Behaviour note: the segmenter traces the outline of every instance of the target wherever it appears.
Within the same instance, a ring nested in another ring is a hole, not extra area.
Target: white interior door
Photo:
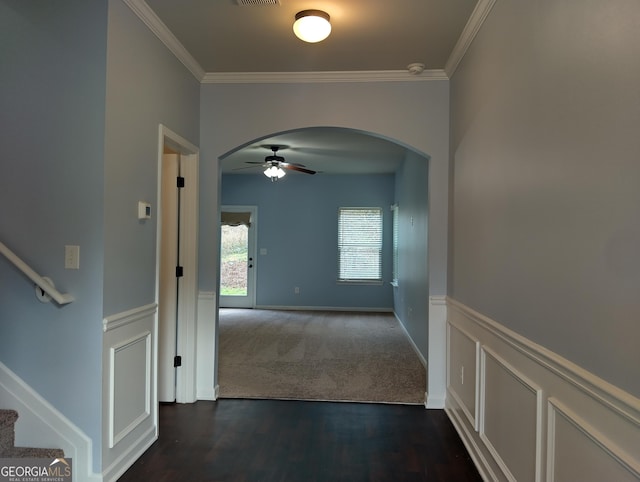
[[[180,154],[164,154],[162,165],[161,212],[161,227],[159,285],[158,314],[158,401],[163,402],[176,402],[176,369],[174,365],[174,359],[177,353],[178,278],[176,276],[176,266],[178,266],[179,240],[179,204],[177,182],[179,174]]]
[[[222,206],[221,211],[223,221],[221,227],[220,248],[220,307],[255,308],[256,249],[257,217],[257,206]],[[224,213],[246,213],[247,224],[234,222],[230,224],[226,223]]]

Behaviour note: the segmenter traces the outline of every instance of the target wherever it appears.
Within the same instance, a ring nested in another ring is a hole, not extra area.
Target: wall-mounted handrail
[[[62,305],[70,303],[75,300],[71,294],[65,294],[58,292],[51,283],[38,274],[1,242],[0,243],[0,252],[30,279],[45,293],[55,300],[58,304]]]

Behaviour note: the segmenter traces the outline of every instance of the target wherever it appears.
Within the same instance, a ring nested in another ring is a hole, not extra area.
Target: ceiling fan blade
[[[265,161],[245,161],[245,163],[250,164],[255,164],[264,165],[265,163]]]
[[[297,165],[286,163],[282,163],[281,162],[280,167],[287,169],[305,173],[313,175],[317,172],[315,171],[301,167]]]
[[[254,169],[259,167],[263,167],[258,165],[252,165],[254,166],[250,166],[235,168],[231,170],[235,171],[239,170]]]
[[[297,163],[285,162],[280,162],[280,165],[285,165],[301,167],[303,168],[306,167],[304,164]]]

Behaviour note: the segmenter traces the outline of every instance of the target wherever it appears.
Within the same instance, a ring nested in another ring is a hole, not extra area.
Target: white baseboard
[[[428,364],[426,359],[417,346],[406,328],[404,324],[395,311],[394,316],[399,323],[411,345],[414,351],[418,357],[423,366],[427,371]],[[426,397],[425,400],[426,402]]]
[[[438,409],[442,410],[445,406],[446,398],[442,397],[438,397],[430,396],[427,393],[427,396],[425,404],[425,408],[430,409]]]
[[[457,431],[481,476],[484,481],[492,481],[499,480],[491,469],[489,464],[483,455],[472,432],[469,427],[460,416],[460,411],[449,408],[445,408],[445,411]]]
[[[352,307],[318,306],[298,306],[276,305],[256,305],[255,309],[270,310],[297,311],[326,311],[349,312],[393,312],[393,308],[381,307]]]
[[[610,474],[609,480],[640,481],[640,400],[580,367],[455,300],[447,299],[447,386],[446,411],[485,480],[529,480],[537,482],[560,480],[596,481],[600,474]]]
[[[114,460],[110,464],[107,468],[103,470],[102,479],[103,482],[114,482],[132,466],[157,439],[155,427],[150,427],[146,432],[141,434],[137,441],[129,447],[127,451],[122,453]]]
[[[88,436],[7,367],[0,362],[0,407],[4,409],[12,409],[18,411],[19,417],[15,427],[16,433],[16,446],[24,446],[63,449],[65,456],[73,458],[73,475],[74,481],[102,481],[101,476],[93,472],[92,465],[92,441]]]
[[[197,393],[197,399],[200,400],[213,401],[217,400],[216,389],[214,386],[213,388],[200,390]]]

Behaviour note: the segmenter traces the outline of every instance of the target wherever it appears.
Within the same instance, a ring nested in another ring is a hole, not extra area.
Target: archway
[[[399,283],[391,290],[393,311],[403,324],[425,366],[428,355],[428,330],[429,306],[427,298],[424,294],[429,292],[429,280],[427,258],[428,193],[425,188],[428,184],[428,156],[399,142],[372,133],[359,130],[334,127],[310,127],[275,133],[257,138],[233,149],[220,157],[221,175],[219,175],[221,204],[254,204],[241,197],[228,198],[224,189],[225,175],[255,173],[254,178],[266,186],[269,182],[260,175],[260,161],[269,152],[265,149],[272,145],[286,146],[283,154],[288,161],[301,162],[306,166],[319,171],[321,176],[334,176],[349,175],[354,179],[367,174],[394,174],[394,198],[388,205],[400,203],[404,208],[400,210],[403,226],[401,231],[403,246],[400,262],[402,266]],[[295,301],[288,301],[284,298],[277,299],[275,292],[259,299],[258,305],[290,308]],[[304,182],[299,176],[289,182]],[[305,309],[316,307],[306,304]]]

